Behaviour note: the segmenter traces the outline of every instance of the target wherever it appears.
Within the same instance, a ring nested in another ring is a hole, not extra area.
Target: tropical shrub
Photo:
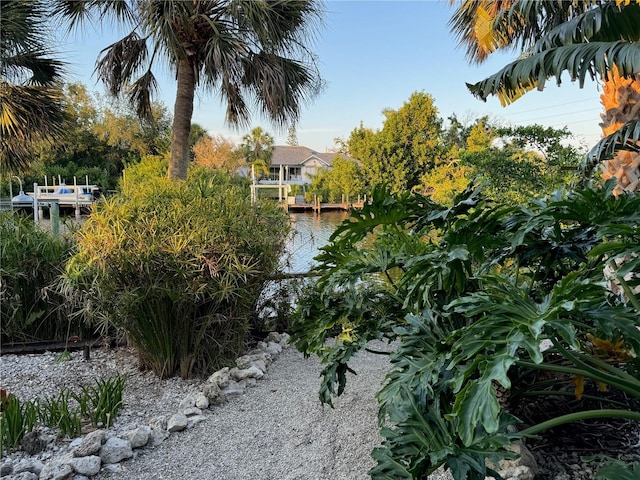
[[[30,218],[5,212],[0,215],[0,309],[2,313],[1,332],[1,343],[41,340],[64,340],[70,334],[79,334],[82,326],[76,321],[69,320],[68,311],[64,306],[64,298],[57,293],[53,287],[56,279],[64,270],[64,266],[72,252],[73,242],[71,238],[56,236],[40,228]]]
[[[356,212],[338,228],[317,259],[320,278],[313,292],[300,302],[300,317],[292,329],[292,341],[305,355],[318,354],[324,363],[320,400],[330,404],[332,396],[341,394],[346,385],[350,358],[372,338],[398,342],[385,383],[378,395],[383,446],[372,453],[378,464],[370,471],[372,478],[424,478],[444,464],[456,479],[481,479],[497,473],[486,466],[513,455],[507,448],[513,440],[535,435],[560,424],[589,418],[616,417],[640,420],[632,402],[611,403],[603,390],[622,391],[626,399],[640,399],[639,361],[635,353],[640,347],[638,287],[640,259],[640,196],[613,197],[613,183],[601,188],[591,187],[575,191],[561,191],[522,206],[507,206],[485,200],[480,189],[468,189],[448,208],[417,194],[390,195],[385,191],[374,191],[373,203]],[[557,398],[572,394],[577,400],[578,410],[538,423],[516,417],[519,398]],[[611,407],[583,410],[584,384],[594,384],[588,394]]]
[[[235,358],[244,347],[256,303],[265,283],[274,272],[289,228],[286,213],[274,204],[263,202],[252,205],[247,184],[221,172],[193,169],[187,182],[177,182],[153,174],[155,167],[143,162],[125,173],[121,194],[101,203],[88,220],[78,237],[78,252],[69,262],[66,272],[68,291],[82,292],[83,310],[104,328],[114,327],[122,330],[137,348],[144,363],[160,376],[201,374],[217,368]],[[147,163],[160,162],[148,158]]]

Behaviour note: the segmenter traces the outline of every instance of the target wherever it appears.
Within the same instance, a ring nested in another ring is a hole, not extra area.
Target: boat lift
[[[36,183],[33,184],[33,193],[24,193],[22,181],[18,176],[12,176],[9,183],[10,199],[2,202],[1,209],[6,209],[33,208],[34,222],[38,223],[42,215],[43,208],[50,208],[51,217],[59,218],[59,207],[74,207],[76,220],[80,218],[82,208],[91,207],[100,195],[102,190],[96,185],[90,185],[86,176],[84,185],[78,185],[75,176],[73,185],[67,185],[59,179],[58,185],[49,186],[45,176],[45,186],[40,186]],[[12,179],[16,179],[19,185],[19,195],[13,196]]]

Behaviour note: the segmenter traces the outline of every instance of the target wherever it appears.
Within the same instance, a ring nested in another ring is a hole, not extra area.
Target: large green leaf
[[[497,398],[495,389],[490,381],[477,381],[475,382],[469,382],[456,398],[453,412],[457,418],[458,433],[462,441],[465,446],[470,446],[473,442],[476,435],[476,428],[480,425],[490,434],[497,432],[499,425],[499,420],[500,406]]]

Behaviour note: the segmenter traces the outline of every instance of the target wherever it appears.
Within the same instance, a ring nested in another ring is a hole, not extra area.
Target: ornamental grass
[[[192,170],[188,182],[173,181],[158,175],[166,166],[166,162],[148,159],[141,164],[126,170],[120,194],[101,203],[93,213],[78,236],[78,253],[70,260],[65,274],[68,294],[75,295],[80,291],[84,314],[104,329],[115,328],[121,330],[137,349],[143,363],[161,377],[203,375],[228,363],[240,353],[245,346],[256,303],[265,284],[275,271],[289,228],[288,218],[282,209],[271,203],[251,204],[248,186],[244,181],[220,173],[197,168]]]

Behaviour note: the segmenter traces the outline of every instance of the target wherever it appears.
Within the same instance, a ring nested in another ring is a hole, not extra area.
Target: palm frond
[[[612,3],[608,3],[596,8],[591,9],[551,30],[537,42],[533,52],[538,53],[555,47],[572,44],[590,42],[615,41],[619,40],[634,41],[640,40],[640,5],[636,4],[619,7]]]
[[[67,25],[67,31],[72,31],[77,27],[81,27],[83,23],[94,20],[96,16],[100,19],[113,16],[116,20],[126,24],[133,23],[135,16],[132,7],[129,2],[122,0],[117,1],[109,0],[86,0],[82,1],[74,0],[54,0],[52,4],[52,14],[63,20]]]
[[[151,70],[148,70],[134,82],[129,89],[128,95],[130,102],[134,105],[137,115],[141,118],[150,120],[153,116],[152,111],[152,96],[156,93],[158,85],[156,80]]]
[[[288,51],[300,41],[307,41],[312,40],[322,19],[323,8],[320,3],[314,0],[303,0],[292,2],[281,1],[267,2],[248,2],[241,0],[235,2],[239,7],[242,20],[249,25],[259,44],[268,49],[281,52],[283,48]]]
[[[0,170],[5,171],[17,172],[25,168],[33,158],[34,144],[40,141],[50,141],[62,134],[65,120],[61,104],[61,93],[59,89],[28,86],[16,86],[0,80]]]
[[[559,2],[555,0],[464,0],[454,13],[449,23],[450,29],[459,40],[459,44],[466,47],[466,57],[472,62],[482,62],[492,53],[499,50],[520,50],[525,51],[531,49],[539,39],[552,29],[573,17],[591,9],[596,0],[576,2]],[[450,0],[451,5],[455,0]]]
[[[237,36],[234,32],[232,27],[227,21],[215,21],[207,17],[206,21],[215,34],[208,39],[205,50],[202,56],[202,73],[204,85],[210,87],[214,87],[223,75],[230,79],[232,78],[236,82],[240,82],[244,73],[240,59],[243,54],[249,50],[246,40]]]
[[[139,71],[148,59],[148,51],[145,38],[141,38],[135,31],[102,50],[95,69],[99,77],[113,96],[118,96],[125,85],[132,83],[134,77]]]
[[[55,52],[49,47],[47,22],[48,14],[43,2],[28,2],[12,0],[2,2],[2,12],[0,16],[0,74],[4,79],[17,84],[29,84],[50,86],[61,79],[64,73],[64,63],[54,58]]]
[[[50,86],[60,81],[65,74],[65,63],[56,59],[47,56],[53,52],[42,50],[31,50],[29,51],[24,51],[12,56],[3,58],[3,64],[1,68],[2,74],[5,79],[10,79],[18,83],[27,83],[35,85]]]
[[[242,127],[248,127],[250,124],[249,120],[250,116],[250,111],[244,99],[240,85],[234,81],[225,74],[221,82],[221,88],[220,90],[222,97],[226,102],[226,111],[225,122],[230,125]]]
[[[449,22],[449,27],[459,41],[459,46],[466,46],[466,58],[471,62],[481,63],[486,60],[491,53],[500,49],[515,48],[513,44],[514,32],[510,29],[505,17],[500,15],[500,9],[508,8],[512,2],[508,1],[504,2],[485,0],[464,0],[454,13]],[[450,0],[450,4],[454,4],[454,0]]]
[[[92,17],[92,11],[89,7],[91,2],[72,0],[56,0],[53,4],[52,9],[52,13],[58,17],[66,19],[69,32],[86,21],[90,20]],[[112,2],[115,3],[125,3],[123,2]]]
[[[0,15],[0,54],[3,57],[13,55],[18,50],[27,50],[34,45],[39,47],[42,43],[41,38],[38,34],[40,27],[44,24],[45,12],[38,4],[23,2],[15,0],[2,1],[2,15]]]
[[[543,89],[548,78],[555,77],[558,85],[561,84],[561,75],[566,71],[572,81],[577,81],[580,87],[583,87],[587,76],[594,78],[597,73],[604,78],[608,77],[613,68],[617,67],[621,76],[628,77],[640,71],[640,42],[616,41],[618,42],[596,42],[564,46],[550,49],[513,62],[494,74],[479,82],[466,85],[475,97],[485,100],[490,95],[496,95],[500,93],[510,95],[536,84],[539,90]]]
[[[286,126],[291,120],[298,121],[301,101],[309,100],[321,87],[316,81],[316,76],[309,66],[295,60],[264,52],[249,56],[244,62],[245,70],[244,83],[252,88],[259,106],[266,117],[272,119],[278,126]]]
[[[598,164],[614,157],[618,151],[630,151],[640,153],[640,120],[633,120],[625,124],[614,133],[600,140],[586,155],[581,166],[583,170],[588,171],[592,169]]]
[[[578,2],[565,2],[554,0],[513,0],[511,7],[501,14],[506,16],[512,28],[518,32],[518,37],[521,41],[524,49],[532,46],[542,37],[547,35],[550,31],[572,19],[605,3],[614,3],[606,0],[582,0]]]

